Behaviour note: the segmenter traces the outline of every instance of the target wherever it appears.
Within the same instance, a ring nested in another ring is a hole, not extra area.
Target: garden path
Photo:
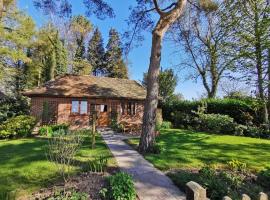
[[[173,183],[164,173],[157,169],[150,163],[143,158],[137,151],[133,149],[122,140],[129,138],[127,136],[119,135],[108,129],[105,129],[101,131],[104,140],[109,148],[116,159],[118,165],[121,170],[128,173],[133,177],[137,194],[140,200],[184,200],[185,196]]]

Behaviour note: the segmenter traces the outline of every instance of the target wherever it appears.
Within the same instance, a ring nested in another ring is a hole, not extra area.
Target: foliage
[[[89,195],[85,193],[81,192],[78,192],[74,190],[70,191],[63,191],[55,192],[53,196],[48,198],[48,200],[85,200],[89,199]]]
[[[108,158],[103,156],[99,156],[101,157],[98,157],[93,160],[87,162],[83,167],[83,171],[98,172],[102,172],[102,173],[106,171],[108,163]]]
[[[257,100],[253,99],[237,100],[239,99],[229,99],[206,99],[198,101],[176,101],[167,103],[162,105],[163,115],[164,120],[171,121],[175,127],[179,127],[179,125],[185,125],[185,118],[189,118],[189,120],[193,120],[196,115],[194,115],[193,111],[197,111],[198,107],[205,103],[207,104],[207,108],[204,114],[214,114],[227,115],[234,119],[236,123],[245,125],[254,124],[259,125],[262,121],[261,117],[260,112],[262,108],[260,103]],[[191,125],[193,122],[187,122],[187,125]]]
[[[40,127],[39,130],[39,134],[45,136],[52,136],[57,134],[58,133],[54,134],[54,132],[61,131],[59,130],[66,132],[68,131],[69,125],[67,124],[57,124],[55,125],[45,125]]]
[[[207,131],[215,133],[226,134],[233,134],[234,132],[234,127],[233,118],[229,117],[228,115],[212,114],[199,114],[198,118],[200,129],[204,131]]]
[[[136,198],[136,192],[135,190],[133,181],[131,176],[126,173],[120,172],[116,174],[109,177],[108,180],[108,184],[107,193],[104,189],[101,193],[101,194],[107,198],[105,199],[116,200],[135,200]],[[105,191],[106,193],[105,195],[104,195]]]
[[[194,181],[198,183],[204,187],[207,191],[207,196],[212,199],[216,200],[220,199],[225,196],[229,196],[235,199],[240,199],[243,192],[248,193],[252,198],[256,199],[259,192],[263,191],[263,189],[258,182],[249,182],[249,174],[241,173],[237,170],[236,171],[232,170],[231,171],[225,170],[216,170],[213,166],[207,165],[200,169],[198,173],[191,172],[185,171],[178,171],[174,173],[170,173],[169,175],[172,179],[179,187],[183,189],[186,183],[190,181]]]
[[[111,122],[111,124],[110,125],[113,130],[117,132],[123,132],[124,128],[123,124],[118,123],[116,119],[112,119]]]
[[[175,99],[174,94],[175,89],[177,84],[178,78],[177,76],[172,69],[165,69],[165,70],[160,72],[159,77],[159,94],[162,99],[162,102],[171,101],[171,99]],[[146,87],[147,87],[147,73],[144,73],[143,76],[142,85]]]
[[[246,172],[247,168],[247,164],[238,160],[234,159],[230,161],[227,163],[227,164],[231,171],[233,171]]]
[[[82,136],[78,134],[69,132],[71,133],[64,134],[62,133],[66,133],[62,130],[58,130],[55,134],[55,137],[53,137],[49,140],[48,145],[46,150],[46,154],[48,158],[51,162],[54,162],[57,168],[60,175],[64,180],[66,182],[69,177],[74,160],[75,156],[79,149],[82,142]]]
[[[14,117],[10,118],[0,125],[0,138],[4,138],[21,137],[25,137],[30,135],[36,123],[36,119],[33,117],[25,115],[21,115]]]
[[[103,45],[103,39],[101,33],[98,28],[96,28],[89,42],[88,47],[88,51],[87,58],[92,68],[94,75],[102,74],[106,73],[106,69],[104,66],[105,60],[104,62],[105,51]]]
[[[122,45],[119,34],[115,29],[111,28],[109,32],[109,39],[108,43],[106,47],[107,50],[105,54],[105,58],[107,74],[108,77],[119,78],[123,78],[127,79],[128,77],[128,70],[126,64],[123,60],[122,49]]]
[[[172,123],[168,121],[162,121],[162,123],[160,124],[155,125],[157,126],[156,129],[159,130],[164,129],[168,129],[172,128]]]
[[[30,111],[29,105],[27,99],[21,96],[17,96],[19,97],[7,97],[1,100],[0,101],[0,124],[6,120],[12,117],[14,117],[20,115],[25,115],[29,114],[29,109]]]
[[[270,167],[266,168],[266,169],[259,172],[257,180],[258,182],[259,183],[264,187],[266,188],[269,187],[270,183]]]

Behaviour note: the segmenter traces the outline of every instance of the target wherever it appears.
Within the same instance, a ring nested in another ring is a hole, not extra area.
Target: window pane
[[[87,101],[81,101],[80,106],[80,114],[87,114]]]
[[[107,105],[100,105],[100,112],[107,112]]]
[[[79,111],[79,101],[72,101],[72,113],[78,113]]]

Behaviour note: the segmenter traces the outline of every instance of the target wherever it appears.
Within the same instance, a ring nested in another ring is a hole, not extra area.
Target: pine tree
[[[112,28],[109,33],[109,39],[108,43],[106,47],[107,50],[105,55],[105,59],[107,72],[107,76],[117,78],[128,78],[128,70],[126,64],[123,60],[122,55],[122,46],[120,38],[118,32],[114,29]]]
[[[44,72],[44,80],[45,82],[54,79],[55,75],[56,63],[56,55],[54,49],[49,53],[49,54],[46,59],[46,62]]]
[[[96,28],[92,37],[89,42],[88,49],[88,54],[87,58],[91,66],[92,66],[93,74],[97,76],[98,75],[103,75],[107,73],[106,70],[106,68],[104,66],[104,57],[105,51],[103,45],[103,41],[102,36],[98,28]]]

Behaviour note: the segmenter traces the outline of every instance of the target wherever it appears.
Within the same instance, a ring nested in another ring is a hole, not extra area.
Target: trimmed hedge
[[[30,135],[36,123],[36,119],[34,117],[26,115],[22,115],[14,117],[13,117],[7,120],[1,125],[0,126],[0,138],[4,138],[21,137],[25,137]]]
[[[262,108],[260,102],[256,100],[252,99],[242,100],[234,99],[230,99],[224,98],[226,99],[206,99],[198,101],[175,101],[162,105],[163,117],[164,120],[171,121],[175,127],[178,127],[179,121],[186,121],[183,119],[193,115],[193,111],[196,111],[198,107],[204,103],[207,103],[207,107],[206,114],[216,114],[227,115],[234,119],[235,123],[247,125],[251,123],[258,125],[262,123],[262,118],[260,112]],[[176,117],[182,118],[180,119],[176,119]]]

